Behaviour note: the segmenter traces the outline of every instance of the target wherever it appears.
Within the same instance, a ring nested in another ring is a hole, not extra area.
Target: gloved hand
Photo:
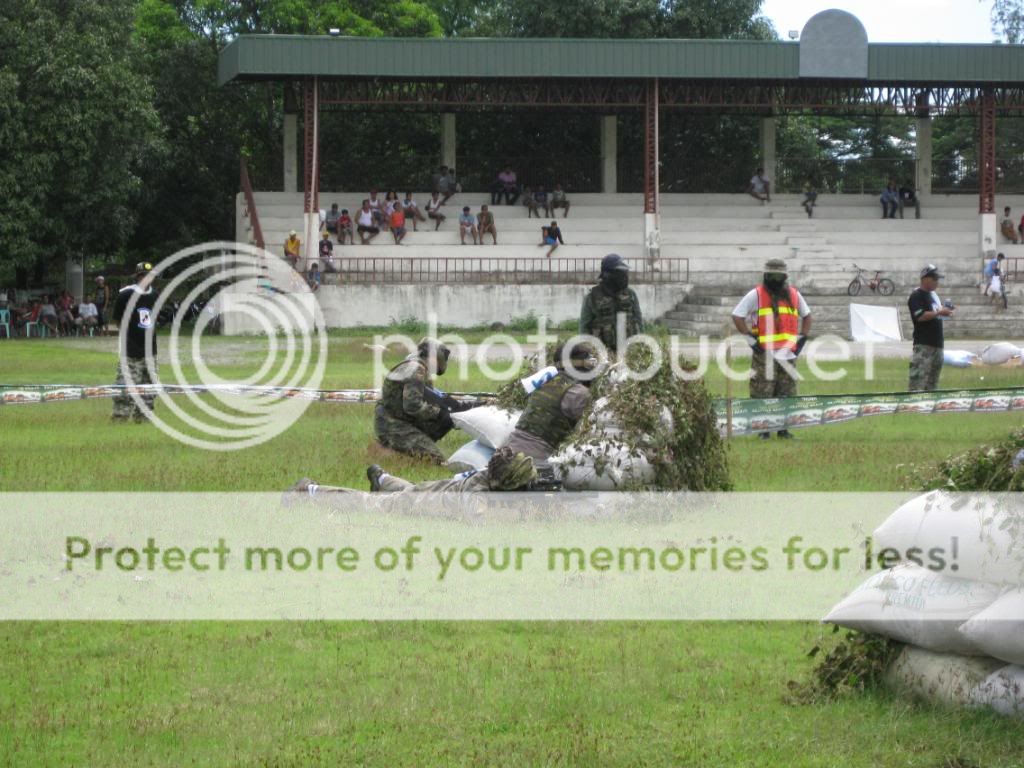
[[[442,429],[446,431],[449,431],[456,428],[451,417],[451,412],[449,409],[442,407],[439,419],[439,423]]]
[[[763,349],[756,334],[752,334],[747,337],[747,342],[750,346],[753,351],[763,351]]]
[[[794,355],[799,356],[801,352],[808,340],[808,336],[801,334],[798,338],[797,342],[794,348]]]
[[[449,395],[445,395],[442,400],[443,407],[447,408],[450,412],[455,413],[463,412],[475,407],[475,403],[460,401]]]

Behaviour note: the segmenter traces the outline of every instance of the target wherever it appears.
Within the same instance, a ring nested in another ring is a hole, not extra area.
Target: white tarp
[[[849,308],[850,328],[851,338],[855,341],[864,342],[902,341],[902,335],[898,312],[898,308],[856,304],[850,303]]]

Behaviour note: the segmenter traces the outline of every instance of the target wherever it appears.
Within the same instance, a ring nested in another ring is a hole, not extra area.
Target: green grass
[[[478,765],[895,766],[941,767],[958,758],[967,766],[1010,768],[1024,764],[1024,724],[982,712],[951,711],[908,703],[881,692],[810,706],[786,703],[786,681],[805,678],[813,662],[803,654],[820,639],[821,629],[813,623],[671,622],[625,623],[454,623],[290,622],[58,623],[0,623],[0,765],[204,764],[217,765]],[[0,491],[201,490],[281,490],[304,473],[329,483],[362,486],[364,465],[375,460],[412,479],[444,476],[443,472],[373,447],[369,406],[313,404],[296,426],[264,445],[241,452],[213,454],[188,449],[146,425],[109,425],[109,401],[0,407]],[[735,439],[729,449],[733,476],[739,490],[895,490],[915,487],[909,464],[925,468],[953,453],[1001,437],[1024,421],[1019,414],[952,415],[891,416],[799,431],[795,441]],[[111,382],[115,358],[104,340],[69,342],[0,343],[0,382]],[[369,387],[371,367],[365,336],[332,334],[324,387]],[[906,362],[882,360],[874,383],[857,376],[839,384],[804,383],[803,392],[888,391],[905,387]],[[259,342],[213,339],[218,372],[238,375],[259,364]],[[949,387],[1018,385],[1020,372],[946,371],[942,383]],[[475,367],[468,381],[448,389],[492,389]],[[464,438],[449,436],[444,447],[454,449]],[[724,380],[714,377],[711,388],[723,392]]]

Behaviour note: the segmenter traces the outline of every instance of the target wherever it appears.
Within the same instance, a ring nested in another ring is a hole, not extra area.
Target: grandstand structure
[[[362,191],[318,189],[318,122],[321,108],[412,110],[441,113],[440,163],[456,165],[455,121],[460,110],[552,109],[601,120],[602,193],[571,194],[572,216],[562,224],[566,242],[549,261],[538,246],[541,221],[528,219],[523,206],[495,206],[500,245],[459,246],[456,217],[464,204],[476,211],[490,196],[466,191],[448,202],[448,221],[436,232],[425,223],[399,247],[384,232],[369,246],[334,246],[339,273],[328,275],[318,297],[329,325],[379,324],[436,310],[448,323],[473,325],[536,313],[558,321],[572,319],[603,255],[614,250],[628,259],[647,314],[684,334],[724,333],[732,304],[757,280],[766,258],[786,258],[793,278],[814,306],[818,329],[845,334],[852,266],[885,270],[899,287],[894,297],[858,297],[857,302],[902,305],[923,263],[939,263],[948,276],[943,290],[969,309],[946,333],[976,336],[1024,331],[1018,313],[998,313],[978,291],[982,256],[999,249],[1009,256],[1011,277],[1018,271],[1016,249],[997,234],[995,212],[1007,204],[1020,213],[1024,198],[997,196],[995,137],[997,115],[1019,116],[1024,108],[1024,51],[1013,45],[869,45],[861,22],[841,11],[825,11],[807,22],[799,42],[634,40],[400,40],[302,36],[240,36],[222,51],[220,82],[279,80],[303,113],[303,188],[298,186],[298,114],[286,115],[284,181],[280,191],[253,190],[244,171],[237,203],[237,238],[279,253],[288,230],[299,229],[306,244],[318,240],[319,210],[336,202],[354,212],[365,195]],[[660,193],[658,115],[672,109],[753,114],[762,120],[761,164],[773,179],[775,116],[792,113],[855,115],[902,114],[917,119],[916,185],[923,204],[923,217],[881,221],[877,195],[821,195],[813,218],[808,218],[795,196],[775,195],[768,206],[744,195],[673,195]],[[975,115],[979,124],[979,196],[931,194],[931,116],[939,114]],[[616,181],[616,119],[626,111],[642,112],[645,128],[643,193],[620,194]],[[418,193],[421,208],[430,194]]]

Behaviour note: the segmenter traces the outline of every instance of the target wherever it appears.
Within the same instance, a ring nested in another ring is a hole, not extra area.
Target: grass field
[[[818,625],[805,623],[441,623],[0,623],[0,765],[198,764],[203,765],[572,765],[1017,767],[1024,764],[1024,724],[981,712],[950,711],[901,701],[882,691],[813,706],[787,703],[787,681],[806,678],[813,663],[804,654],[822,635]],[[331,483],[363,486],[365,465],[374,460],[414,480],[445,474],[373,447],[369,406],[314,404],[291,430],[263,445],[241,452],[212,454],[188,449],[146,425],[110,425],[108,400],[0,408],[0,491],[280,490],[304,474]],[[912,473],[957,452],[1001,437],[1024,422],[1020,414],[883,417],[800,431],[795,441],[735,439],[729,448],[733,477],[738,490],[903,490],[917,487]],[[110,383],[116,359],[107,340],[0,342],[0,383]],[[369,387],[372,358],[363,336],[332,335],[323,387]],[[263,346],[255,340],[212,339],[209,346],[219,374],[240,375],[257,367]],[[804,385],[801,392],[890,391],[905,388],[906,362],[891,360],[877,363],[878,379]],[[987,387],[1022,384],[1019,371],[946,370],[943,387]],[[494,389],[477,369],[465,383],[446,382],[449,390]],[[444,446],[453,450],[464,438],[450,435]],[[724,392],[723,379],[711,377],[712,391]]]

